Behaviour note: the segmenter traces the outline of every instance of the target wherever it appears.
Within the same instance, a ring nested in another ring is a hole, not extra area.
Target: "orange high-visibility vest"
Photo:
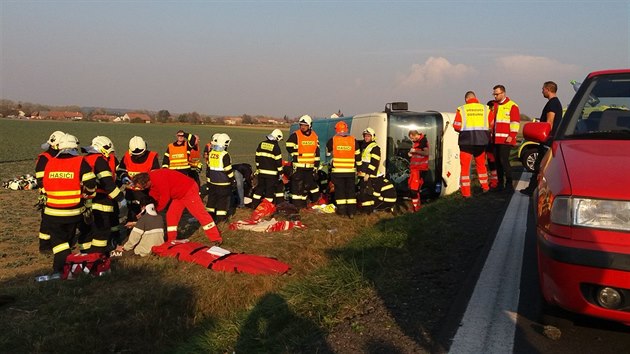
[[[169,169],[184,169],[189,168],[187,143],[182,144],[181,146],[177,146],[172,143],[168,145],[169,163]]]
[[[309,136],[304,135],[300,130],[296,130],[297,142],[297,163],[294,162],[294,166],[298,167],[313,168],[314,166],[316,154],[318,147],[318,137],[314,130],[312,130]]]
[[[97,180],[104,178],[112,178],[114,181],[116,174],[115,157],[113,153],[110,154],[108,158],[99,153],[95,153],[84,156],[84,158],[88,163],[92,169],[92,171],[96,173]],[[109,172],[112,172],[110,176],[102,176],[103,171],[98,172],[94,171],[96,161],[99,157],[103,157],[108,163],[109,168],[110,168]],[[96,191],[97,193],[108,194],[108,192],[101,188],[97,187]],[[101,183],[96,184],[100,187]]]
[[[147,158],[143,163],[137,163],[133,162],[130,154],[127,150],[123,158],[123,161],[127,170],[129,177],[132,177],[140,173],[144,172],[148,173],[152,170],[153,162],[157,155],[156,151],[149,151]]]
[[[47,196],[45,214],[55,216],[75,216],[81,214],[81,199],[82,195],[81,188],[81,165],[84,158],[80,156],[68,158],[56,158],[49,160],[46,166],[43,177]]]
[[[202,166],[200,151],[199,149],[191,149],[190,152],[188,159],[189,163],[189,166],[195,168],[201,168]]]
[[[350,136],[341,136],[337,135],[333,137],[332,150],[332,173],[351,173],[356,172],[356,165],[355,161],[356,149],[355,145],[356,141],[354,137]]]

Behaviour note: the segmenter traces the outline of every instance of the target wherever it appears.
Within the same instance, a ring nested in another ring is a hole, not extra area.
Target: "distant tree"
[[[245,124],[253,124],[254,122],[253,118],[250,115],[244,114],[242,116],[242,123]]]
[[[167,110],[159,110],[157,114],[157,121],[161,123],[165,123],[171,120],[171,115],[169,111]]]
[[[200,114],[196,112],[191,112],[189,116],[189,122],[193,124],[197,124],[201,122],[201,116]]]
[[[339,108],[337,115],[339,116],[337,117],[344,117],[344,115]]]
[[[189,121],[189,114],[187,113],[183,113],[185,114],[180,114],[177,119],[177,121],[181,123],[185,123]]]
[[[285,123],[289,123],[289,117],[286,115],[284,115],[283,119]]]

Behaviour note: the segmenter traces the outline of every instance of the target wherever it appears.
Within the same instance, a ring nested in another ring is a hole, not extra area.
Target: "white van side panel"
[[[452,125],[455,117],[455,113],[449,113],[441,112],[444,119],[444,132],[442,145],[443,149],[442,174],[443,184],[441,195],[448,195],[456,192],[459,190],[460,178],[460,172],[461,168],[460,163],[459,148],[458,141],[459,133],[455,131]]]
[[[376,113],[362,114],[353,116],[350,134],[358,140],[363,140],[362,132],[369,127],[375,130],[376,136],[376,141],[381,150],[381,161],[379,165],[378,172],[380,174],[385,174],[385,160],[387,155],[385,140],[386,142],[387,130],[387,113],[377,112]]]

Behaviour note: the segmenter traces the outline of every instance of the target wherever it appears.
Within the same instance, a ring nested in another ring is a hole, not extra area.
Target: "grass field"
[[[33,160],[41,152],[40,145],[45,142],[53,131],[60,130],[75,135],[80,141],[82,146],[90,145],[92,140],[95,136],[102,135],[109,137],[114,144],[117,155],[120,159],[128,148],[129,139],[136,135],[141,136],[146,140],[149,149],[158,152],[161,160],[168,144],[174,141],[176,132],[180,129],[199,136],[201,149],[209,141],[214,133],[227,133],[232,139],[229,150],[232,157],[233,163],[254,163],[254,153],[259,142],[275,128],[271,127],[232,127],[220,125],[202,125],[126,124],[86,122],[43,121],[29,120],[16,120],[0,119],[0,138],[3,143],[0,146],[0,162],[29,160]],[[289,129],[282,128],[286,135]]]
[[[195,265],[157,257],[125,257],[112,260],[112,274],[97,278],[84,277],[74,281],[34,282],[34,276],[50,272],[51,257],[37,253],[38,212],[34,208],[38,191],[13,191],[2,189],[0,195],[0,339],[0,351],[43,353],[125,352],[194,353],[332,353],[395,352],[399,353],[444,352],[452,334],[444,334],[443,321],[460,292],[460,286],[469,275],[501,218],[508,196],[501,194],[484,194],[465,201],[457,194],[427,204],[419,213],[377,214],[358,216],[351,220],[332,215],[305,211],[300,214],[307,229],[267,234],[229,230],[221,224],[225,248],[232,251],[272,256],[291,265],[290,274],[283,276],[260,276],[214,272]],[[0,132],[6,142],[9,135],[29,144],[1,146],[0,180],[32,172],[34,157],[51,132],[58,129],[74,133],[84,142],[99,134],[108,135],[122,151],[131,135],[142,135],[151,143],[165,147],[179,127],[88,123],[0,121]],[[234,131],[234,153],[241,140],[253,147],[270,129]],[[198,242],[207,242],[197,223],[184,226],[185,235]],[[223,127],[185,126],[185,130],[201,134],[203,141]],[[243,220],[252,211],[240,208],[234,218]],[[253,162],[253,149],[248,152]]]

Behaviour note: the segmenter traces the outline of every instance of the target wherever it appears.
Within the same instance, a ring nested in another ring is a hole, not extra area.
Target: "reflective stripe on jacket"
[[[127,151],[123,157],[123,161],[127,171],[130,178],[140,173],[146,172],[147,173],[152,170],[153,166],[153,162],[158,154],[154,151],[149,151],[147,157],[145,161],[141,163],[135,163],[131,157],[130,153]]]
[[[169,159],[169,163],[168,168],[171,169],[185,169],[190,167],[188,160],[188,149],[186,144],[182,144],[181,146],[177,146],[173,143],[168,145],[167,154]]]
[[[411,152],[410,163],[410,170],[419,170],[424,171],[429,170],[428,161],[429,163],[429,156],[420,154],[423,148],[428,148],[428,141],[424,147],[420,145],[424,137],[424,134],[421,134],[419,140],[413,143],[412,148],[416,151]]]
[[[343,136],[337,135],[332,138],[332,168],[331,173],[352,173],[356,172],[356,164],[359,153],[355,146],[356,142],[355,138],[351,136]]]
[[[519,113],[518,109],[518,105],[514,102],[506,98],[507,101],[502,104],[495,104],[493,112],[494,132],[494,144],[501,144],[516,145],[516,136],[519,130],[520,124],[520,116],[512,117],[512,113]],[[507,144],[506,140],[510,135],[513,139]],[[514,114],[519,115],[521,114]]]
[[[489,143],[489,131],[488,110],[487,106],[480,103],[475,99],[471,99],[468,103],[457,108],[456,116],[453,125],[454,129],[459,132],[459,137],[458,141],[459,145],[475,145],[484,146]]]
[[[82,211],[82,196],[81,185],[82,181],[81,168],[83,157],[79,156],[60,159],[52,159],[48,161],[44,173],[44,182],[47,187],[47,194],[46,207],[43,213],[53,216],[73,216],[80,215]],[[93,175],[85,177],[89,177],[93,178]]]
[[[317,155],[318,145],[318,137],[315,131],[311,130],[311,132],[308,136],[302,133],[300,129],[296,131],[297,139],[297,150],[294,157],[294,167],[300,167],[311,168],[315,167],[315,160],[319,158],[315,155]]]
[[[231,165],[231,160],[227,151],[218,151],[214,150],[209,153],[208,159],[207,178],[208,182],[215,185],[230,185],[234,179],[234,172]]]

